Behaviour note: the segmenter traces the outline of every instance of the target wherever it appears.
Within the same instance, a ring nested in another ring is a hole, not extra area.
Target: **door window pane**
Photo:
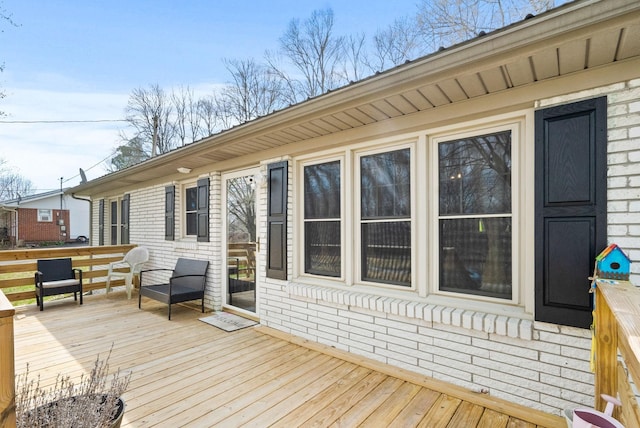
[[[111,209],[110,212],[111,221],[110,236],[110,241],[111,245],[117,245],[118,233],[118,216],[117,209],[118,205],[117,201],[112,201],[110,204]]]

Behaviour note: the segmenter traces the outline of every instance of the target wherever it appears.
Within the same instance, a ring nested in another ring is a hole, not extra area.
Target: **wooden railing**
[[[28,249],[0,251],[0,291],[3,291],[9,301],[13,302],[35,298],[35,286],[28,290],[8,292],[8,287],[34,286],[34,274],[36,270],[36,260],[41,259],[71,257],[74,268],[81,268],[83,272],[83,290],[87,291],[105,288],[106,282],[107,266],[109,262],[121,260],[124,255],[136,245],[120,245],[116,246],[88,246],[36,249]],[[124,284],[123,280],[113,281],[114,285]]]
[[[635,428],[640,427],[640,409],[632,384],[640,387],[640,289],[627,282],[618,282],[603,280],[598,280],[596,290],[595,331],[596,342],[595,359],[595,403],[596,409],[602,411],[606,404],[600,395],[604,393],[621,399],[623,405],[615,410],[614,416],[627,428]]]
[[[28,249],[0,251],[0,428],[16,427],[15,406],[15,386],[14,339],[13,320],[15,309],[11,302],[35,298],[34,274],[36,270],[36,263],[37,259],[71,257],[73,266],[83,269],[83,290],[87,291],[105,288],[108,263],[119,260],[136,245],[122,245],[118,246],[76,247],[38,249]],[[23,287],[30,286],[28,290],[4,293],[10,287]],[[123,284],[123,280],[113,281],[113,285]]]
[[[13,319],[15,310],[9,301],[0,289],[0,428],[4,428],[15,427],[16,423],[15,410],[15,387],[14,378],[15,374],[14,359],[14,340]]]

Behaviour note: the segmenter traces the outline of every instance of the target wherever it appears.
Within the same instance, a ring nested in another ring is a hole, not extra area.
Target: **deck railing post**
[[[606,300],[602,294],[596,291],[595,316],[595,334],[596,340],[595,363],[595,409],[605,409],[606,403],[602,398],[600,394],[607,394],[613,396],[617,396],[617,350],[618,346],[617,333],[617,324],[614,315],[608,305]]]
[[[0,289],[0,428],[8,428],[16,426],[15,404],[15,371],[14,348],[14,333],[13,318],[16,311]]]

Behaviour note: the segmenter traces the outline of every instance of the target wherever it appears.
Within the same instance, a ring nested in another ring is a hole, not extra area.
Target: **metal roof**
[[[93,195],[117,189],[134,188],[143,183],[162,180],[175,173],[178,167],[204,170],[246,155],[358,128],[425,111],[441,109],[466,101],[497,94],[516,94],[517,90],[539,82],[556,79],[586,70],[595,70],[614,63],[624,64],[640,57],[640,3],[636,0],[586,0],[570,3],[542,14],[410,62],[306,101],[211,136],[133,166],[81,184],[71,189],[72,194]],[[640,74],[636,67],[632,73]]]

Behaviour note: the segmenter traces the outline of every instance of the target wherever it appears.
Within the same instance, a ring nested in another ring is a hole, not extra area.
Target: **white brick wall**
[[[212,310],[219,310],[222,304],[221,275],[221,240],[222,233],[220,208],[221,204],[220,195],[221,177],[220,173],[210,173],[210,242],[181,241],[176,230],[176,241],[165,241],[164,218],[164,209],[165,187],[175,183],[166,183],[136,190],[130,192],[130,243],[145,246],[150,250],[150,261],[145,265],[145,269],[160,268],[173,268],[178,257],[204,259],[209,260],[209,265],[205,295],[205,308]],[[96,199],[93,204],[93,217],[92,243],[97,246],[98,240],[98,228],[99,204]],[[180,185],[176,183],[176,207],[180,207],[182,198]],[[160,280],[161,274],[153,276],[150,272],[144,281]]]
[[[412,300],[374,295],[339,289],[268,279],[261,269],[258,307],[261,323],[286,332],[478,391],[487,389],[492,395],[545,411],[559,413],[563,408],[573,405],[593,405],[593,376],[589,370],[590,331],[536,322],[514,316],[498,315]],[[632,258],[632,281],[640,285],[640,79],[587,91],[538,101],[539,108],[607,94],[609,102],[608,113],[608,220],[609,242],[616,242]],[[164,184],[131,192],[131,242],[149,247],[151,254],[150,268],[173,266],[178,256],[210,259],[206,306],[218,310],[222,303],[222,243],[221,174],[212,172],[210,198],[210,243],[164,241]],[[289,272],[293,271],[293,168],[290,162],[289,185],[288,258]],[[267,202],[266,186],[260,186],[258,195],[261,214],[258,234],[263,245],[267,242],[265,212]],[[97,243],[98,223],[98,203],[94,201],[92,242]],[[259,254],[259,266],[266,266],[265,250]],[[180,207],[181,193],[177,185],[176,204]],[[267,163],[285,158],[263,161],[263,172]]]
[[[560,414],[563,408],[579,405],[593,406],[594,377],[590,370],[591,333],[587,330],[536,322],[526,319],[465,310],[457,308],[290,282],[286,283],[263,278],[260,316],[263,324],[315,341],[478,391],[488,391],[491,395],[545,411]],[[633,259],[631,280],[640,285],[640,80],[627,82],[538,102],[538,108],[604,95],[608,95],[608,228],[609,242],[616,242]]]

